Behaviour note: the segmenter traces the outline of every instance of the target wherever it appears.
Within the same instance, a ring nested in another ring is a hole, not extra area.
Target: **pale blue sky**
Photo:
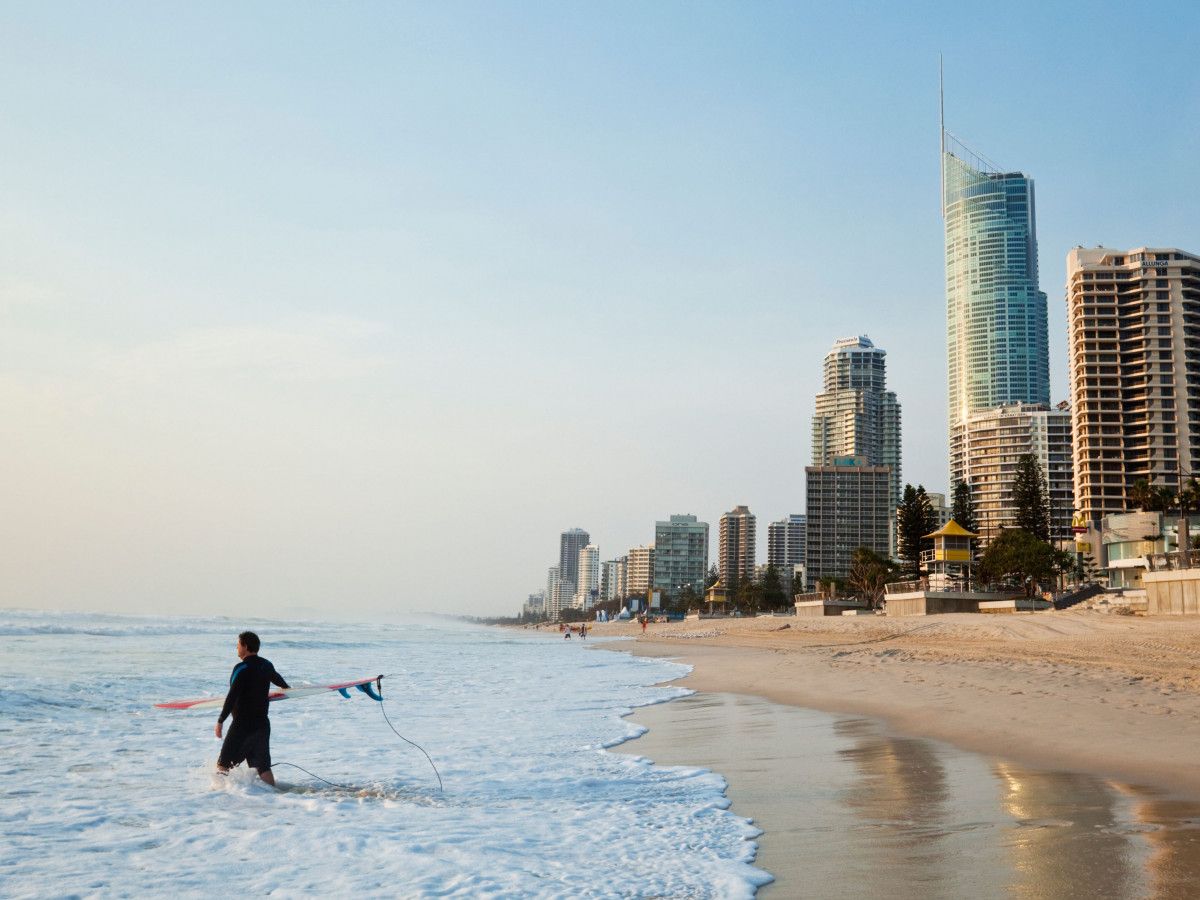
[[[691,511],[715,527],[721,512],[745,502],[765,523],[802,508],[812,409],[823,355],[837,337],[865,333],[889,352],[889,380],[904,408],[904,480],[946,490],[943,253],[938,203],[937,53],[945,53],[947,127],[992,160],[1036,178],[1042,286],[1050,298],[1053,397],[1065,398],[1064,255],[1073,244],[1171,245],[1200,251],[1200,33],[1191,4],[1163,4],[1146,13],[1122,4],[524,4],[4,4],[0,9],[0,415],[6,439],[0,493],[6,563],[0,605],[268,614],[381,612],[436,608],[483,613],[514,612],[556,561],[559,531],[587,527],[606,559],[653,538],[654,519]]]

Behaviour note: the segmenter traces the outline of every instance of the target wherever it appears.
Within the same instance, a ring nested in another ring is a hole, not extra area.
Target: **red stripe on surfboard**
[[[192,699],[159,703],[154,704],[154,708],[171,709],[189,709],[199,704],[221,699],[217,697],[205,697]],[[338,690],[375,682],[376,678],[367,678],[349,682],[326,685],[298,685],[296,689],[305,689],[318,688],[329,691]],[[276,690],[268,694],[268,701],[288,699],[288,693]]]

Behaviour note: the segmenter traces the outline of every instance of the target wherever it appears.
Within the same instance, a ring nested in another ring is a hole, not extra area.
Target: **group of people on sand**
[[[570,639],[575,630],[575,626],[564,623],[560,623],[560,630],[564,635],[564,639]],[[578,627],[578,631],[580,638],[586,640],[587,634],[587,623],[581,623]]]

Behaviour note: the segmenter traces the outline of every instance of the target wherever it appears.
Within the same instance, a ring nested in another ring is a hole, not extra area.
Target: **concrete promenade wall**
[[[1147,600],[1147,613],[1152,614],[1200,615],[1200,569],[1192,569],[1146,572],[1142,578]]]
[[[889,594],[886,599],[886,616],[903,616],[930,615],[954,613],[976,613],[980,611],[979,606],[980,602],[1007,599],[1006,595],[993,593],[943,592],[918,591],[906,593]]]

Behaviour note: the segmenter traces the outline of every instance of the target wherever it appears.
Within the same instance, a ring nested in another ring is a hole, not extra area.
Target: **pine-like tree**
[[[762,604],[764,608],[772,611],[786,609],[788,602],[788,598],[778,571],[773,564],[768,564],[762,582]]]
[[[937,519],[930,500],[923,486],[914,487],[906,483],[903,498],[897,510],[898,545],[897,549],[904,574],[915,579],[921,576],[920,559],[921,552],[929,543],[924,536],[937,529]]]
[[[1042,541],[1049,542],[1050,536],[1049,494],[1045,475],[1039,462],[1034,454],[1022,454],[1018,459],[1012,490],[1012,501],[1015,511],[1015,525]]]
[[[978,533],[978,525],[970,485],[966,482],[960,481],[954,487],[952,503],[952,519],[959,525],[970,532]]]

